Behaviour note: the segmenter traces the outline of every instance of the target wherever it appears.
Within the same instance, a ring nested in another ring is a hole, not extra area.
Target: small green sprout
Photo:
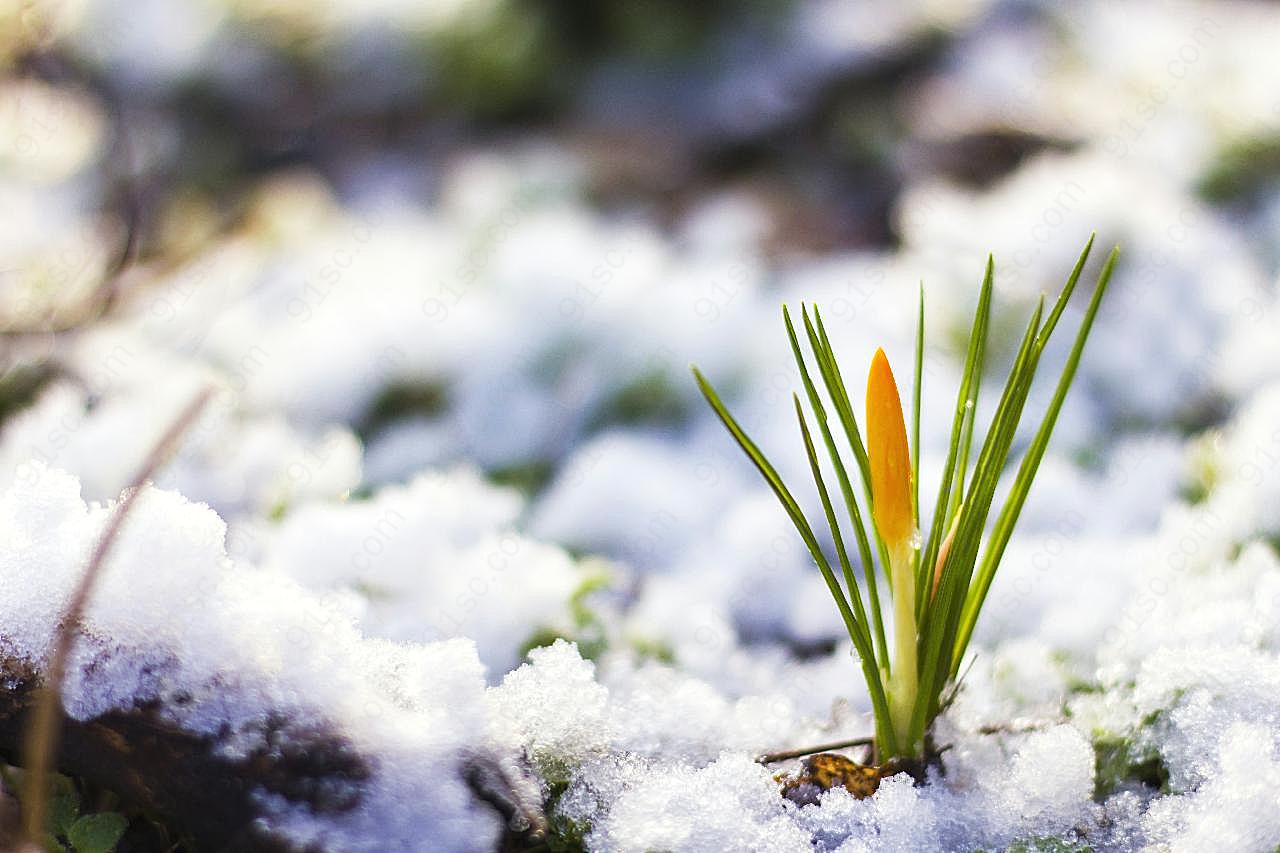
[[[89,798],[70,777],[54,773],[49,780],[49,799],[45,816],[44,831],[39,841],[21,848],[25,850],[43,850],[49,853],[113,853],[129,825],[129,818],[113,809],[97,810],[87,807]],[[2,789],[21,790],[17,780],[22,771],[0,763],[0,777],[3,781]],[[100,793],[92,798],[100,808],[114,804],[116,799],[108,794]]]
[[[810,424],[798,394],[792,396],[810,468],[834,546],[839,578],[795,498],[772,465],[729,412],[697,367],[693,371],[704,396],[779,499],[822,573],[858,655],[873,707],[877,751],[882,760],[924,759],[926,736],[956,681],[975,624],[1046,449],[1119,254],[1114,248],[1104,265],[1049,404],[1019,466],[1009,493],[991,522],[996,488],[1007,465],[1041,357],[1077,284],[1094,243],[1091,236],[1047,317],[1043,295],[1031,316],[997,406],[974,460],[976,405],[985,364],[995,265],[989,257],[968,344],[944,466],[927,537],[919,532],[919,428],[924,338],[924,297],[922,288],[916,331],[910,443],[895,379],[884,352],[877,349],[868,378],[865,446],[839,366],[818,309],[801,306],[803,330],[827,398],[852,453],[863,492],[860,503],[789,311],[783,306],[783,319],[813,419],[832,466],[847,516],[843,526],[823,475]],[[893,609],[893,655],[887,642],[877,574],[884,578]],[[843,531],[851,526],[864,579],[860,585]]]

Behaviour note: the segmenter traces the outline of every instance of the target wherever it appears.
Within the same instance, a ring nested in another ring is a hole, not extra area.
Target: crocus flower
[[[872,514],[875,526],[888,551],[894,610],[894,651],[888,688],[890,710],[895,732],[901,737],[908,731],[918,689],[915,603],[916,591],[913,564],[916,525],[912,497],[912,469],[902,406],[893,373],[882,348],[873,357],[869,373],[866,398],[867,452],[871,483]]]
[[[1093,246],[1091,237],[1048,314],[1043,297],[1033,312],[986,433],[974,432],[973,412],[984,370],[995,274],[994,261],[989,258],[979,295],[952,424],[950,443],[927,538],[919,532],[917,484],[900,395],[885,352],[876,350],[867,378],[865,444],[834,351],[818,310],[801,307],[803,339],[785,306],[783,317],[820,445],[797,393],[793,400],[809,466],[822,506],[822,517],[809,518],[777,470],[730,413],[705,377],[694,367],[695,378],[710,405],[782,504],[827,584],[856,651],[874,713],[876,754],[888,759],[926,760],[927,735],[944,706],[943,693],[955,687],[973,629],[1046,449],[1116,262],[1116,249],[1107,257],[1050,401],[1018,467],[1017,477],[997,509],[998,474],[1009,462],[1039,360],[1070,299]],[[855,535],[864,576],[861,583],[818,455],[824,445]],[[870,523],[866,522],[832,426],[843,430],[870,500]],[[924,327],[924,292],[917,318],[914,428],[918,430]],[[887,580],[892,601],[893,636],[890,644],[880,591],[881,578]],[[806,338],[831,405],[824,403],[801,346]],[[836,560],[830,560],[814,528],[821,519],[830,529]],[[982,452],[971,465],[970,455],[975,439]]]

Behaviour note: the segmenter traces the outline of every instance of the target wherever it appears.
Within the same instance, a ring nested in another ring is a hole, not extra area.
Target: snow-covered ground
[[[217,395],[136,509],[89,606],[64,705],[79,720],[153,701],[231,756],[252,750],[270,713],[326,725],[376,760],[357,810],[317,815],[261,792],[265,830],[331,850],[492,850],[503,823],[462,778],[471,756],[490,755],[536,780],[556,839],[594,851],[1276,851],[1280,841],[1280,195],[1274,175],[1225,200],[1205,187],[1244,168],[1232,153],[1280,134],[1280,68],[1272,55],[1280,14],[1263,4],[1148,4],[1030,11],[1009,3],[951,44],[903,120],[921,140],[1012,128],[1064,140],[980,188],[908,168],[893,213],[898,246],[817,255],[772,249],[773,210],[750,193],[715,194],[672,222],[595,205],[582,156],[543,139],[476,150],[448,164],[430,200],[382,191],[343,196],[303,168],[255,178],[239,225],[203,227],[191,209],[175,210],[174,250],[129,269],[112,310],[88,327],[7,341],[7,378],[40,364],[56,366],[0,427],[0,649],[37,666],[46,659],[59,614],[113,503],[175,414],[207,383]],[[923,785],[895,776],[867,801],[835,789],[815,807],[789,803],[756,754],[870,734],[870,702],[834,605],[786,517],[702,401],[687,368],[697,363],[810,508],[818,511],[788,398],[799,385],[779,316],[781,303],[818,305],[859,400],[861,371],[878,345],[907,373],[920,280],[927,292],[922,478],[926,495],[939,478],[967,326],[987,252],[996,255],[995,371],[1011,358],[1018,318],[1063,280],[1090,232],[1124,252],[1077,381],[974,638],[973,663],[936,733],[945,766]],[[97,212],[104,113],[71,87],[4,82],[0,96],[17,142],[0,152],[0,192],[13,225],[0,238],[0,315],[12,319],[72,317],[109,261],[123,224]],[[167,24],[157,3],[138,19],[188,42],[143,52],[118,39],[92,53],[95,5],[61,25],[105,72],[161,91],[194,74],[232,84],[237,4],[208,3],[205,16]],[[842,67],[931,25],[966,26],[986,5],[944,15],[927,4],[822,62]],[[795,15],[792,37],[812,46],[841,3],[810,3]],[[365,10],[338,2],[302,26],[343,33]],[[800,73],[776,56],[755,74],[796,87]],[[457,11],[413,20],[413,32],[446,30]]]

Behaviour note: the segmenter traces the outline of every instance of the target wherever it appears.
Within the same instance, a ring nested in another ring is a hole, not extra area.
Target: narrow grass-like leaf
[[[812,322],[806,322],[806,330],[812,346],[823,365],[823,375],[846,432],[860,470],[864,484],[870,484],[870,470],[867,454],[845,384],[822,320],[819,310],[814,306]]]
[[[1049,316],[1042,326],[1037,335],[1034,348],[1037,358],[1047,345],[1050,338],[1076,287],[1081,274],[1091,252],[1092,247],[1096,234],[1091,234],[1063,288],[1059,295]]]
[[[833,539],[838,559],[842,569],[858,632],[854,639],[860,653],[865,653],[870,656],[872,645],[867,619],[836,515],[827,490],[809,428],[798,395],[793,395],[796,412],[812,474]]]
[[[859,650],[863,669],[875,710],[878,732],[884,731],[885,743],[897,744],[890,721],[881,677],[874,658],[869,652],[862,653],[862,638],[849,603],[800,507],[773,466],[732,416],[709,382],[695,366],[692,371],[702,393],[726,428],[766,481],[784,507],[818,567],[835,601],[849,636]]]
[[[1095,235],[1091,235],[1080,255],[1054,305],[1047,320],[1043,324],[1037,334],[1033,345],[1029,354],[1037,364],[1040,355],[1047,345],[1048,341],[1073,293],[1089,256]],[[1024,355],[1021,351],[1011,372],[1011,377],[1019,371]],[[989,438],[996,430],[996,421],[989,428]],[[1034,376],[1034,365],[1026,382],[1030,383]],[[1016,419],[1011,426],[1016,430],[1018,423]],[[958,664],[953,662],[952,672]],[[1043,296],[1039,305],[1043,308]],[[1000,471],[996,471],[995,476],[999,477]],[[967,591],[965,605],[968,606]],[[1025,389],[1029,395],[1030,388]],[[1022,413],[1019,409],[1019,420]]]
[[[953,491],[944,521],[946,529],[950,529],[951,521],[959,510],[964,496],[964,480],[968,476],[969,458],[972,446],[974,429],[977,416],[977,406],[985,367],[986,341],[978,343],[979,348],[976,366],[965,404],[965,416],[962,423],[959,447],[959,456],[956,467],[956,487]]]
[[[846,578],[854,604],[859,632],[851,636],[861,661],[879,726],[882,709],[885,715],[884,720],[888,741],[896,746],[897,738],[892,725],[892,718],[888,711],[888,700],[878,665],[873,653],[871,637],[866,622],[866,617],[852,572],[829,494],[822,476],[816,450],[798,396],[793,394],[795,409],[812,474],[826,517],[831,528],[839,559]],[[834,585],[834,577],[828,568],[824,573],[829,585]]]
[[[911,452],[911,477],[913,515],[918,531],[924,523],[920,515],[919,491],[920,443],[920,427],[922,390],[924,339],[924,286],[922,281],[919,289],[917,323],[915,338],[913,395],[910,448]],[[912,570],[916,580],[915,616],[918,623],[922,614],[924,598],[930,572],[925,561],[923,549],[918,546],[913,549],[912,556],[913,561]]]
[[[924,728],[936,712],[938,697],[950,672],[951,653],[963,605],[999,474],[1006,460],[1035,370],[1037,354],[1034,345],[1043,311],[1042,297],[1029,323],[978,459],[955,537],[943,566],[937,592],[925,610],[925,619],[921,632],[922,657],[920,688],[911,727],[911,737],[923,736]]]
[[[982,606],[1026,499],[1052,434],[1057,418],[1074,379],[1083,350],[1110,279],[1119,251],[1113,249],[1106,261],[1049,406],[1036,434],[1021,463],[1014,484],[993,528],[983,557],[966,601],[952,662],[952,678],[957,673]],[[1084,261],[1082,256],[1067,287],[1074,286]],[[1043,334],[1036,344],[1042,350],[1049,338]],[[1057,318],[1052,315],[1046,326]]]
[[[693,372],[702,393],[733,437],[772,489],[800,534],[815,561],[824,574],[834,576],[816,538],[801,509],[773,466],[728,411],[707,379],[694,367]],[[857,635],[852,612],[843,592],[837,582],[833,585],[832,594],[845,621],[851,638]]]
[[[871,506],[870,489],[870,469],[856,417],[818,309],[814,307],[812,322],[807,311],[802,309],[802,316],[810,345],[818,361],[823,380],[859,466],[867,507]],[[854,520],[860,549],[864,549],[864,567],[876,638],[882,664],[887,670],[890,666],[875,564],[870,560],[870,541],[861,513],[857,512],[855,500]],[[882,570],[887,572],[888,560],[887,552],[877,532],[872,529]]]
[[[783,318],[794,357],[798,365],[804,387],[837,478],[843,499],[855,532],[861,563],[868,581],[869,590],[875,590],[875,567],[865,526],[846,467],[836,447],[824,406],[809,373],[789,311],[784,304]],[[889,660],[878,593],[872,591],[870,599],[877,661],[886,668]],[[861,596],[855,577],[845,560],[843,565],[850,594],[861,605]],[[806,308],[802,303],[802,316],[812,348],[816,342]],[[824,353],[815,348],[814,353],[825,383],[830,388],[823,366]],[[833,526],[833,534],[838,535],[838,530]],[[860,612],[859,617],[865,622],[865,616]]]
[[[1054,330],[1074,291],[1091,251],[1096,235],[1091,234],[1076,263],[1049,316],[1038,333],[1035,345],[1038,351],[1042,352]],[[976,404],[982,372],[981,366],[975,378],[971,395],[974,405],[969,410],[961,445],[961,456],[958,468],[961,478],[965,475],[976,413]],[[963,496],[961,490],[956,490],[953,496],[949,517],[954,515]]]
[[[949,530],[955,514],[959,509],[964,495],[964,482],[968,474],[968,466],[977,414],[977,406],[986,365],[988,335],[983,335],[980,339],[971,342],[971,346],[976,346],[975,365],[969,386],[966,390],[965,415],[962,425],[959,453],[956,469],[956,487],[953,492],[946,519],[945,530]],[[994,279],[994,258],[989,255],[987,269],[983,277]]]
[[[835,358],[834,350],[829,341],[820,313],[815,305],[813,314],[817,332],[838,387],[842,402],[842,421],[847,417],[847,423],[852,429],[851,442],[856,442],[855,454],[860,456],[863,476],[864,490],[867,506],[871,507],[871,483],[870,466],[858,430],[852,406]],[[889,564],[889,552],[883,539],[876,530],[874,537],[881,566],[885,571],[886,581],[890,580],[886,568]]]
[[[1036,345],[1041,351],[1045,348],[1051,335],[1074,292],[1087,261],[1090,255],[1096,234],[1091,234],[1087,242],[1071,272],[1056,302],[1037,339]],[[1109,279],[1109,271],[1114,257],[1118,257],[1118,248],[1113,248],[1104,267]]]
[[[853,511],[857,509],[847,471],[837,450],[829,425],[825,408],[809,373],[788,309],[783,305],[783,317],[789,340],[802,380],[808,398],[847,506]],[[865,630],[868,625],[862,603],[860,591],[844,546],[842,533],[834,512],[830,507],[826,492],[816,460],[811,460],[816,484],[820,492],[850,598],[861,626]],[[797,399],[797,413],[807,446],[809,432]],[[869,558],[869,550],[863,560]]]
[[[977,414],[977,408],[983,376],[985,371],[987,340],[985,336],[975,344],[971,339],[971,346],[977,345],[976,369],[968,393],[960,445],[960,455],[957,467],[957,482],[959,486],[953,493],[947,515],[947,531],[951,526],[951,521],[959,510],[964,494],[963,484],[968,472],[968,466]],[[993,276],[994,270],[993,258],[989,256],[986,276]]]
[[[976,310],[955,410],[947,455],[940,482],[929,534],[918,574],[918,591],[917,610],[918,618],[924,614],[928,600],[926,590],[932,587],[923,576],[933,570],[941,544],[948,531],[946,520],[951,491],[955,484],[957,460],[966,413],[976,408],[973,395],[974,377],[982,371],[986,339],[988,335],[994,277],[994,259],[989,255]]]

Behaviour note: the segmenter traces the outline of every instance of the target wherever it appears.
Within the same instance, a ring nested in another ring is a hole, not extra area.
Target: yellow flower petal
[[[902,547],[910,541],[915,528],[911,494],[911,462],[902,407],[895,379],[883,349],[878,349],[873,357],[868,378],[866,404],[867,448],[871,477],[873,518],[882,538],[891,549]]]
[[[958,529],[961,515],[957,514],[945,539],[939,549],[933,573],[932,587],[930,594],[931,598],[935,596],[940,582],[945,563]]]

